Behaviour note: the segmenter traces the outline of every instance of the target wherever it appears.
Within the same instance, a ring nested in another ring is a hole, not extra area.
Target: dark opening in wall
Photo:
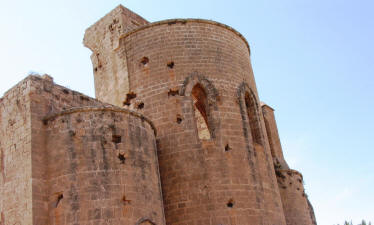
[[[118,156],[118,158],[121,162],[121,164],[125,164],[125,162],[126,158],[124,154],[119,153]]]
[[[130,92],[126,94],[126,98],[124,102],[123,103],[124,106],[130,106],[131,102],[132,99],[136,98],[137,94],[136,96],[136,93],[132,92]]]
[[[174,66],[174,62],[172,61],[168,63],[167,64],[167,68],[168,66],[171,70]]]
[[[63,198],[63,194],[61,193],[59,194],[58,194],[55,206],[57,209],[58,205]]]
[[[181,124],[183,120],[181,115],[179,114],[177,114],[176,120],[178,124]]]
[[[168,97],[173,96],[179,95],[179,91],[178,88],[174,88],[176,89],[170,89],[168,93]]]
[[[122,139],[120,135],[112,135],[112,142],[117,143],[115,144],[121,143],[121,139]]]
[[[144,107],[144,102],[140,102],[137,106],[138,109],[143,109]]]
[[[131,200],[127,199],[125,195],[123,195],[122,200],[124,204],[130,204],[131,202]]]
[[[63,89],[63,93],[65,94],[69,94],[70,93],[69,90],[65,89]]]
[[[226,152],[231,150],[231,146],[230,148],[229,144],[226,144],[225,149]]]
[[[149,58],[147,57],[143,57],[140,62],[141,62],[141,64],[145,66],[146,65],[149,63]]]
[[[254,99],[250,96],[248,92],[246,92],[245,95],[245,104],[246,106],[249,123],[250,128],[253,141],[254,142],[258,144],[262,145],[261,130],[260,119],[258,113],[257,104],[255,103],[255,99]]]
[[[89,98],[85,96],[81,95],[80,94],[80,99],[83,101],[89,101]]]
[[[230,199],[227,204],[228,209],[229,208],[233,208],[234,206],[234,201],[231,199]]]
[[[209,113],[208,103],[206,91],[204,89],[200,84],[196,84],[193,88],[191,93],[193,100],[194,111],[197,128],[198,134],[199,139],[205,140],[209,140],[211,137],[208,121]]]

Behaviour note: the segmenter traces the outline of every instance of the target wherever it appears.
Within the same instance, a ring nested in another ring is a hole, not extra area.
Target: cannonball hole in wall
[[[117,144],[122,142],[122,137],[119,135],[112,135],[112,142],[116,143]]]
[[[57,195],[57,200],[56,201],[55,208],[57,208],[60,202],[63,198],[63,193],[61,193]]]
[[[138,109],[143,109],[144,107],[144,102],[140,102],[137,106]]]
[[[226,144],[225,149],[226,152],[231,150],[231,146],[230,148],[229,144]]]
[[[145,66],[149,63],[149,58],[147,57],[143,57],[140,62],[141,62],[142,65]]]
[[[123,203],[126,204],[130,204],[131,202],[131,200],[127,199],[126,195],[123,195],[122,200]]]
[[[168,97],[173,96],[179,95],[179,91],[178,88],[173,88],[175,89],[170,89],[168,93]]]
[[[167,65],[168,68],[173,69],[174,65],[174,62],[172,61],[170,62],[168,62]]]
[[[136,93],[132,92],[130,92],[126,94],[126,98],[124,102],[123,101],[123,106],[130,106],[131,104],[131,100],[137,97]]]
[[[230,199],[227,204],[228,209],[229,208],[233,208],[234,207],[234,203],[233,199]]]
[[[183,120],[181,115],[179,114],[177,114],[176,118],[176,122],[179,124],[181,124]]]
[[[118,156],[119,161],[120,159],[121,164],[125,164],[126,158],[124,154],[119,153]]]

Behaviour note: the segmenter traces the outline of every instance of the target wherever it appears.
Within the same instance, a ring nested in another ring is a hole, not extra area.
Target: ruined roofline
[[[274,111],[276,110],[267,104],[263,102],[260,103],[260,104],[262,108],[266,107],[272,110],[273,111]]]
[[[281,172],[292,173],[290,174],[295,174],[299,175],[302,179],[303,181],[303,176],[299,171],[292,169],[277,169],[277,171]]]
[[[134,111],[117,107],[117,106],[110,105],[108,106],[92,106],[76,107],[72,107],[72,108],[48,115],[44,117],[43,122],[47,125],[48,121],[56,119],[58,117],[65,115],[82,112],[107,111],[105,112],[118,112],[131,115],[139,118],[143,121],[146,121],[154,131],[156,137],[157,133],[157,132],[155,127],[151,120],[139,113]]]
[[[248,49],[249,55],[251,55],[251,52],[249,44],[245,37],[239,32],[230,26],[222,23],[211,20],[194,18],[184,18],[186,19],[181,18],[177,18],[175,19],[171,19],[163,20],[146,24],[147,25],[140,26],[126,33],[119,37],[119,39],[125,38],[139,31],[149,28],[166,24],[171,25],[179,23],[184,24],[191,22],[194,23],[200,23],[213,25],[221,27],[226,29],[232,32],[238,36],[243,40],[246,45]]]
[[[101,103],[105,104],[107,106],[94,106],[74,107],[55,113],[53,113],[44,117],[43,121],[46,122],[59,116],[70,114],[78,112],[99,111],[105,111],[120,112],[134,116],[139,118],[148,123],[154,131],[155,135],[157,134],[156,129],[152,121],[143,115],[137,112],[128,109],[124,109],[110,104],[102,102],[95,98],[90,97],[86,95],[57,84],[53,82],[53,78],[46,74],[42,75],[34,74],[30,74],[25,78],[6,91],[2,97],[0,98],[0,102],[15,89],[25,84],[30,81],[52,83],[54,87],[63,90],[61,91],[72,93],[73,95],[77,95],[84,99]],[[26,86],[32,92],[31,88]]]
[[[79,95],[83,97],[84,98],[98,102],[100,102],[98,99],[94,98],[82,93],[63,86],[58,84],[54,83],[53,79],[54,78],[47,74],[42,75],[36,74],[29,74],[29,75],[24,78],[24,79],[20,81],[16,84],[6,91],[0,99],[2,99],[8,95],[15,89],[17,88],[23,84],[28,82],[29,81],[43,82],[51,83],[56,87],[62,90],[66,90],[76,95]],[[109,103],[105,103],[103,104],[107,104]]]
[[[94,28],[95,27],[99,24],[103,23],[108,16],[113,15],[122,14],[120,13],[126,12],[130,13],[139,19],[141,19],[148,22],[148,21],[141,16],[137,14],[125,7],[121,4],[118,5],[118,6],[103,16],[97,21],[93,24],[87,28],[86,27],[85,33],[89,30]]]

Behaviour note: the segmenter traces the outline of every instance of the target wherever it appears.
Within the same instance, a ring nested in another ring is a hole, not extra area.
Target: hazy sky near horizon
[[[342,224],[344,220],[353,220],[356,225],[362,219],[374,221],[374,153],[373,148],[374,130],[374,56],[374,1],[368,0],[278,0],[248,1],[199,0],[179,1],[163,0],[159,1],[141,0],[116,1],[80,0],[49,1],[45,0],[19,1],[0,0],[0,96],[31,72],[47,73],[54,77],[55,82],[94,97],[94,88],[92,66],[90,59],[91,52],[83,46],[82,41],[85,29],[118,5],[122,4],[150,21],[154,21],[172,18],[201,18],[214,20],[231,26],[243,34],[251,46],[251,57],[260,99],[274,108],[284,152],[286,159],[291,167],[300,171],[304,175],[306,191],[313,205],[319,225]]]

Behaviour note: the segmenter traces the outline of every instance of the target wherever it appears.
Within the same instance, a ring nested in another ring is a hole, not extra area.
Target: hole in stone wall
[[[179,124],[181,124],[183,120],[181,115],[179,114],[177,114],[176,122]]]
[[[115,144],[121,143],[121,136],[119,135],[112,135],[112,142],[117,143]]]
[[[276,176],[283,179],[283,181],[286,177],[281,173],[283,172],[278,171],[280,170],[275,170]]]
[[[65,94],[69,94],[69,90],[65,89],[63,89],[63,93]]]
[[[94,71],[97,72],[98,70],[97,66],[96,68],[95,66]]]
[[[225,150],[226,152],[231,150],[231,148],[228,143],[225,147]]]
[[[143,57],[140,62],[141,62],[141,64],[145,66],[146,65],[149,63],[149,58],[147,57]]]
[[[142,102],[140,102],[137,106],[138,109],[143,109],[144,107],[144,103]]]
[[[127,199],[125,195],[123,195],[122,200],[124,204],[130,204],[131,202],[131,200]]]
[[[126,158],[124,154],[119,153],[118,156],[118,158],[121,162],[121,164],[125,164],[125,162]]]
[[[89,98],[85,96],[81,95],[80,94],[80,99],[83,101],[89,101]]]
[[[171,70],[174,66],[174,62],[172,61],[168,63],[167,64],[167,68],[168,66]]]
[[[61,193],[59,194],[58,194],[55,206],[57,209],[58,205],[63,198],[63,194]]]
[[[176,89],[170,89],[168,93],[168,97],[173,96],[179,95],[179,91],[178,88],[174,88]]]
[[[123,103],[124,107],[126,104],[126,106],[130,106],[131,102],[132,99],[136,98],[137,94],[136,96],[136,93],[132,92],[130,92],[126,94],[126,99]]]
[[[72,138],[73,137],[76,135],[76,132],[72,130],[69,130],[69,134]]]
[[[231,199],[230,199],[227,204],[227,207],[232,208],[233,208],[234,204],[234,201]]]

